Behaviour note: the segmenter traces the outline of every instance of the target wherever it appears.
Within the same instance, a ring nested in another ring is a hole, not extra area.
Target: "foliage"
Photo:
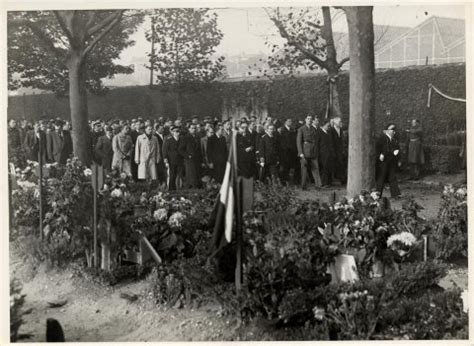
[[[467,186],[460,186],[446,185],[444,189],[442,197],[440,209],[434,227],[434,236],[437,242],[437,257],[446,260],[450,260],[462,258],[466,259],[468,254],[468,232],[467,209]]]
[[[16,279],[12,279],[10,282],[10,342],[16,342],[19,337],[19,330],[24,321],[23,320],[24,311],[23,310],[26,295],[21,293],[22,289],[21,283]]]
[[[284,185],[278,180],[271,180],[268,184],[259,181],[255,181],[255,195],[254,208],[256,211],[263,212],[271,211],[272,212],[285,211],[292,208],[292,207],[296,202],[295,190],[286,185]]]
[[[156,77],[159,85],[175,87],[179,89],[185,89],[205,83],[210,83],[221,75],[223,57],[217,57],[214,61],[213,55],[223,36],[222,32],[217,28],[217,13],[213,13],[205,8],[171,8],[167,9],[155,9],[152,16],[153,31],[146,34],[148,41],[152,40],[158,45],[158,49],[150,55],[150,62],[158,73]]]
[[[68,67],[66,63],[67,54],[71,44],[56,15],[55,11],[10,11],[8,15],[8,67],[9,89],[16,89],[20,86],[52,91],[58,95],[68,96]],[[114,63],[121,51],[135,43],[129,38],[137,29],[143,18],[131,10],[132,15],[122,19],[109,33],[106,40],[100,40],[90,53],[86,62],[88,72],[85,84],[88,90],[93,93],[100,94],[108,90],[103,84],[102,79],[121,73],[130,73],[134,71],[128,66],[124,66]],[[98,25],[115,11],[101,10],[99,11],[76,11],[75,24],[86,30]],[[97,32],[87,39],[89,45],[101,32]],[[90,23],[90,15],[94,15]]]
[[[90,182],[91,171],[82,165],[76,157],[68,160],[65,166],[50,165],[46,167],[48,174],[44,182],[45,204],[45,213],[42,230],[45,240],[42,244],[36,244],[34,253],[38,261],[46,259],[55,265],[63,265],[84,252],[88,247],[91,235],[90,229],[92,213],[92,190]],[[10,233],[10,240],[20,242],[33,235],[39,237],[37,229],[39,218],[39,197],[38,180],[35,163],[30,163],[23,171],[18,173],[18,185],[21,187],[12,193],[12,206],[14,210],[13,223]]]
[[[425,147],[427,165],[426,169],[430,171],[435,171],[444,174],[449,174],[458,172],[460,170],[462,162],[461,158],[458,156],[461,150],[461,146],[435,145]]]

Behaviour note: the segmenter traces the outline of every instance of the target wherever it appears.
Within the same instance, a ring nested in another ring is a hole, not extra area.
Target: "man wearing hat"
[[[386,128],[383,135],[379,137],[376,143],[376,158],[377,162],[376,169],[376,180],[377,190],[380,194],[381,198],[384,189],[384,185],[388,182],[390,187],[391,197],[396,198],[400,197],[401,195],[397,180],[396,171],[398,166],[400,166],[400,149],[399,144],[395,137],[396,126],[391,122]]]
[[[169,177],[168,186],[169,190],[176,190],[177,186],[180,186],[182,179],[184,175],[184,163],[182,154],[180,148],[182,145],[182,140],[180,136],[180,127],[176,126],[171,126],[171,136],[166,137],[163,144],[163,160],[166,167],[169,173],[168,176]]]
[[[185,169],[185,179],[187,188],[199,188],[201,184],[201,167],[203,160],[201,150],[201,139],[197,132],[197,128],[195,124],[190,124],[188,130],[188,134],[184,136],[182,146],[181,148],[184,159]]]

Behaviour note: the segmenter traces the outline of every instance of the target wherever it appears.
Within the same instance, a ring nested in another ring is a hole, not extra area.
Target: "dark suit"
[[[346,148],[347,146],[342,129],[340,129],[339,135],[334,127],[330,127],[330,132],[333,136],[334,150],[335,159],[334,164],[335,162],[334,169],[334,177],[338,179],[343,185],[346,183],[347,177],[346,171],[347,167],[346,158]]]
[[[173,136],[169,136],[164,139],[163,145],[163,158],[168,161],[169,167],[169,190],[176,190],[176,182],[177,178],[182,179],[184,174],[184,166],[183,157],[180,150],[182,140],[180,137],[177,141]]]
[[[185,135],[181,144],[181,153],[184,158],[185,174],[185,180],[187,188],[199,188],[201,184],[201,168],[202,162],[201,143],[201,137],[197,134],[194,135],[188,134]]]
[[[160,184],[165,183],[166,183],[167,179],[167,171],[162,158],[157,164],[157,174],[158,180]],[[163,144],[166,137],[163,133],[163,138],[157,133],[153,134],[156,136],[159,144],[160,157],[163,158]]]
[[[321,127],[318,131],[319,131],[319,155],[320,173],[322,185],[325,186],[331,185],[334,168],[335,155],[334,148],[333,136],[329,130],[329,128],[326,133]]]
[[[377,162],[376,169],[376,177],[377,191],[382,195],[385,183],[389,182],[391,196],[395,197],[400,195],[400,191],[397,180],[396,173],[398,162],[399,162],[400,152],[396,156],[393,151],[397,150],[400,151],[399,143],[395,138],[391,139],[385,134],[378,138],[376,145],[376,158]],[[380,161],[380,157],[381,153],[384,157],[383,161]]]
[[[135,161],[135,160],[132,159],[131,162],[131,168],[132,178],[136,181],[138,178],[138,166]],[[132,139],[133,147],[132,152],[135,152],[135,148],[137,141],[137,139],[140,134],[138,131],[133,130],[129,132]]]
[[[259,141],[258,158],[260,162],[264,160],[263,173],[260,179],[263,180],[269,177],[277,177],[278,173],[278,166],[280,162],[281,147],[279,139],[275,133],[271,138],[268,134],[264,134]]]
[[[213,177],[217,182],[221,183],[223,179],[227,162],[228,152],[226,144],[226,140],[224,136],[218,137],[215,135],[208,138],[207,147],[207,155],[209,162],[213,164],[213,170],[212,168]]]
[[[57,132],[53,131],[46,136],[47,144],[47,154],[48,160],[52,162],[56,162],[60,164],[65,164],[67,160],[72,154],[72,140],[69,131],[61,131]]]
[[[281,152],[281,160],[282,178],[285,182],[289,180],[289,173],[292,168],[294,170],[294,174],[293,178],[297,178],[299,173],[298,156],[298,152],[296,143],[297,131],[291,128],[289,130],[285,125],[282,129],[280,136]]]
[[[36,134],[34,130],[29,130],[25,135],[23,146],[25,150],[26,154],[26,158],[29,160],[38,162],[39,160],[40,139],[39,136],[41,137],[41,142],[42,162],[45,163],[47,158],[46,135],[43,131],[39,131]]]
[[[255,173],[256,160],[255,149],[255,144],[248,132],[244,135],[238,133],[236,137],[237,153],[238,176],[243,176],[249,178],[253,177]]]
[[[101,161],[98,162],[103,166],[103,168],[108,171],[111,170],[112,164],[113,154],[114,154],[112,146],[112,137],[109,139],[106,135],[102,135],[97,141],[95,146],[95,150],[96,158]]]
[[[318,131],[312,126],[303,125],[298,129],[296,141],[298,153],[299,156],[303,155],[305,158],[300,158],[301,164],[301,174],[302,176],[301,180],[302,188],[305,189],[308,176],[308,169],[310,169],[314,178],[316,187],[321,187],[321,182],[319,172],[319,166],[318,159],[319,147],[318,149],[319,141],[319,135]]]

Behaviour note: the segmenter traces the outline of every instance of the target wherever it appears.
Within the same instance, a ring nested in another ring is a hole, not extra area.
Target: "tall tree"
[[[342,7],[346,15],[348,24],[350,48],[350,109],[348,175],[347,194],[351,196],[357,195],[363,190],[369,190],[374,186],[375,174],[374,124],[375,116],[375,78],[374,55],[374,34],[372,13],[373,7],[369,6]]]
[[[219,44],[223,36],[222,32],[217,28],[217,14],[205,8],[176,8],[172,9],[158,9],[153,12],[152,17],[153,29],[146,33],[147,41],[155,40],[154,53],[149,54],[151,67],[157,72],[156,81],[158,85],[163,86],[176,93],[176,111],[179,118],[183,116],[182,107],[182,96],[185,91],[195,90],[215,80],[221,76],[224,67],[222,63],[224,56],[215,57],[215,49]]]
[[[132,73],[131,68],[116,64],[112,61],[118,58],[121,51],[134,43],[129,37],[136,29],[143,18],[137,13],[125,16],[125,10],[106,10],[102,11],[84,10],[67,10],[63,11],[42,11],[8,12],[8,56],[9,88],[13,89],[21,86],[32,87],[55,92],[56,94],[69,97],[74,154],[84,163],[90,163],[87,92],[101,94],[107,90],[100,79],[120,73]],[[19,75],[19,79],[14,78],[15,73]]]
[[[330,8],[326,6],[322,6],[322,23],[318,10],[314,8],[306,8],[302,9],[297,13],[293,11],[283,14],[280,9],[265,9],[269,17],[276,26],[281,36],[286,42],[283,48],[274,55],[269,58],[269,65],[274,71],[278,70],[281,72],[292,72],[297,68],[301,66],[311,70],[320,69],[327,71],[328,75],[328,82],[331,83],[332,95],[332,99],[330,113],[334,116],[340,116],[341,112],[338,89],[338,75],[342,66],[350,59],[348,57],[338,60],[334,39],[332,27],[332,18]],[[279,46],[274,45],[274,52]]]

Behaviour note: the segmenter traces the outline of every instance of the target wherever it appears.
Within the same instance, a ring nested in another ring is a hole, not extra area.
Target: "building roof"
[[[442,42],[445,48],[461,38],[465,38],[465,21],[461,19],[450,18],[440,17],[432,17],[438,27]]]
[[[436,26],[440,36],[444,50],[454,42],[465,41],[465,22],[463,19],[449,18],[444,17],[432,16],[415,27],[396,37],[390,41],[383,45],[380,45],[376,52],[381,51],[399,41],[405,37],[410,35],[418,31],[418,29],[424,26],[429,23],[434,22]]]

